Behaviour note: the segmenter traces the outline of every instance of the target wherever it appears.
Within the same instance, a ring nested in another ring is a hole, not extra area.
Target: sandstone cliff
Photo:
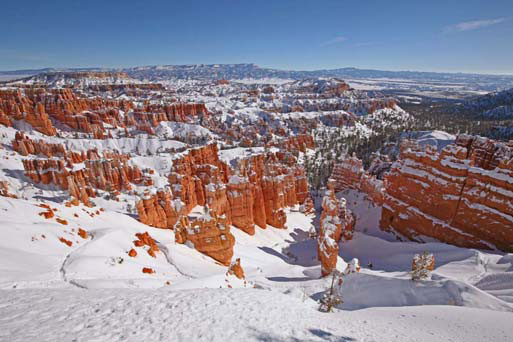
[[[465,247],[488,248],[495,246],[505,251],[513,251],[513,146],[484,138],[460,135],[454,144],[448,145],[440,153],[429,146],[425,147],[417,146],[411,142],[405,142],[398,162],[394,163],[391,170],[385,178],[386,195],[381,222],[381,228],[387,230],[392,229],[413,240],[418,236],[429,236],[445,242]]]
[[[146,101],[136,106],[133,102],[126,100],[114,100],[98,97],[81,97],[71,88],[54,89],[36,88],[25,88],[27,89],[0,90],[0,124],[12,127],[12,120],[23,120],[30,124],[36,130],[47,135],[56,135],[57,131],[50,118],[64,124],[73,130],[91,134],[94,138],[103,139],[109,137],[107,126],[120,128],[133,127],[148,133],[153,134],[152,128],[164,121],[188,122],[191,117],[202,116],[208,116],[208,111],[204,104],[184,103],[175,103],[163,105],[159,104],[150,104]],[[157,85],[145,86],[133,84],[133,88],[151,90]],[[113,85],[114,89],[121,87],[131,87],[125,84],[123,85]],[[120,111],[125,112],[124,116]]]

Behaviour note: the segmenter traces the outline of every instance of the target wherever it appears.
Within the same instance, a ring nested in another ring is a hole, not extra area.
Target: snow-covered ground
[[[258,289],[199,289],[179,291],[164,288],[157,290],[121,290],[117,289],[89,290],[72,289],[60,290],[31,290],[1,291],[0,301],[1,319],[0,339],[7,341],[231,341],[494,341],[511,341],[511,315],[488,310],[446,306],[375,308],[356,311],[339,311],[329,315],[316,310],[316,304],[311,300],[277,292]]]
[[[345,261],[358,257],[363,265],[362,272],[346,276],[342,290],[344,302],[333,314],[319,313],[317,301],[328,286],[330,279],[319,279],[320,268],[316,255],[316,241],[307,235],[315,219],[292,209],[288,211],[288,230],[281,230],[268,226],[265,230],[258,228],[253,237],[232,226],[236,241],[234,256],[239,257],[246,274],[245,282],[226,274],[226,268],[185,245],[175,244],[173,231],[147,227],[128,215],[108,210],[96,214],[90,208],[76,207],[68,208],[57,203],[50,203],[56,210],[54,219],[45,219],[37,214],[44,210],[29,200],[0,198],[0,223],[3,237],[0,242],[0,340],[11,341],[39,340],[110,341],[114,340],[235,341],[510,341],[513,333],[513,262],[513,256],[460,248],[434,242],[426,244],[399,242],[379,231],[365,228],[373,225],[371,216],[358,226],[353,240],[342,244],[340,255]],[[417,283],[411,281],[408,273],[413,255],[425,250],[434,254],[437,266],[430,279]],[[136,259],[127,256],[137,232],[148,231],[162,249],[153,259],[140,247]],[[362,194],[346,194],[350,206],[361,216],[369,206]],[[76,234],[79,227],[87,230],[90,237],[84,240]],[[149,275],[141,273],[142,267],[152,267],[157,273]],[[60,236],[74,243],[70,248],[59,240]],[[67,226],[57,223],[56,217],[68,220]],[[343,268],[345,264],[341,258],[338,267]]]

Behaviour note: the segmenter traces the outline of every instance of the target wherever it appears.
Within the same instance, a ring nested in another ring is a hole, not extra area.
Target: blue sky
[[[326,68],[353,67],[392,70],[414,70],[513,74],[513,0],[507,0],[450,0],[410,1],[360,0],[306,1],[300,0],[248,1],[242,0],[182,1],[166,0],[123,1],[113,0],[45,0],[4,1],[0,8],[0,70],[48,67],[86,67],[91,66],[118,67],[161,64],[230,63],[255,63],[261,66],[285,69],[308,70]]]

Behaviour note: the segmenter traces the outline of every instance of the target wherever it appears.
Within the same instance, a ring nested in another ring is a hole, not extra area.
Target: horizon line
[[[363,68],[359,67],[354,67],[348,66],[329,68],[301,69],[294,69],[280,68],[268,66],[261,66],[256,63],[192,63],[190,64],[153,64],[145,65],[125,66],[113,67],[99,66],[55,67],[28,68],[22,69],[0,70],[0,73],[6,73],[28,71],[38,71],[47,69],[65,72],[68,70],[85,69],[102,70],[118,70],[140,68],[160,67],[181,66],[203,66],[226,65],[252,65],[264,69],[268,69],[287,72],[306,72],[327,71],[331,71],[343,69],[352,69],[364,71],[371,71],[415,73],[451,74],[471,75],[494,76],[502,76],[513,77],[513,72],[509,73],[479,72],[457,71],[433,71],[405,69],[383,69],[368,67]]]

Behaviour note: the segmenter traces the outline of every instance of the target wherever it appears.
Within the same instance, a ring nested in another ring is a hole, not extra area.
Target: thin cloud
[[[327,46],[343,42],[347,40],[347,38],[343,36],[336,36],[336,37],[332,39],[321,44],[321,46]]]
[[[468,21],[459,23],[446,27],[445,32],[462,32],[480,29],[483,28],[499,24],[507,20],[507,18],[503,17],[502,18]]]

